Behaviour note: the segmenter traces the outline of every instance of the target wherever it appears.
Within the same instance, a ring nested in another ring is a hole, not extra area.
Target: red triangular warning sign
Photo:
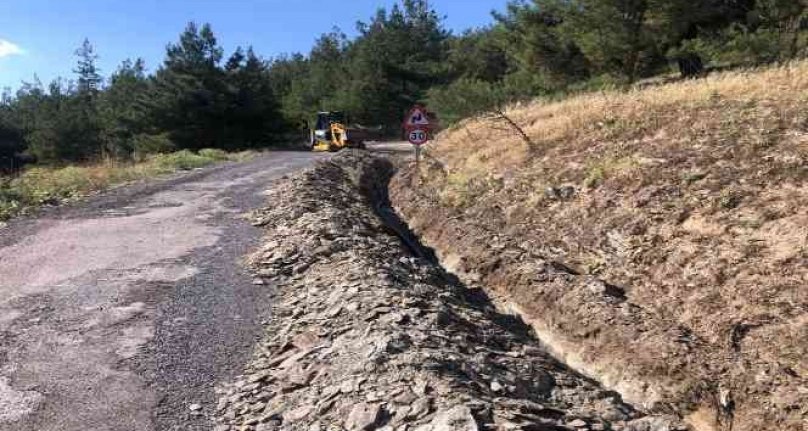
[[[405,121],[405,127],[409,128],[420,127],[426,127],[430,125],[430,122],[427,113],[426,109],[421,106],[415,106],[408,114]]]

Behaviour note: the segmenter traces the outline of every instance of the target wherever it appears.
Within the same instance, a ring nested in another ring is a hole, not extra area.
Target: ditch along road
[[[202,430],[212,428],[207,413],[215,401],[213,385],[238,373],[248,360],[269,309],[269,299],[241,263],[243,256],[260,241],[261,233],[241,215],[266,203],[264,192],[271,182],[331,156],[304,152],[273,152],[244,163],[221,165],[142,184],[125,186],[68,206],[46,210],[34,217],[19,219],[0,229],[0,431],[79,431]]]

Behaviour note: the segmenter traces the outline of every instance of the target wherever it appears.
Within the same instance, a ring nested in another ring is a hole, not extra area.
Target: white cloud
[[[20,55],[24,53],[23,49],[13,43],[9,41],[4,39],[0,39],[0,58],[15,55]]]

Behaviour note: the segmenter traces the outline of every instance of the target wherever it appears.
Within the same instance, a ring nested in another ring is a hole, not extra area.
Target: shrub
[[[176,148],[175,144],[170,140],[167,134],[149,135],[151,134],[140,134],[132,137],[132,145],[137,159],[148,154],[167,153],[175,150]]]
[[[226,160],[230,160],[230,155],[226,152],[220,149],[205,148],[199,151],[200,156],[220,161]]]
[[[12,185],[18,190],[24,203],[34,205],[53,204],[66,199],[74,198],[93,190],[104,187],[108,184],[107,178],[100,176],[93,176],[87,168],[70,166],[57,169],[41,168],[33,168],[27,171],[18,178],[12,181]]]
[[[196,154],[188,150],[184,150],[174,153],[159,155],[155,156],[155,161],[157,165],[170,171],[173,170],[190,170],[207,166],[215,162],[217,160],[197,154]]]

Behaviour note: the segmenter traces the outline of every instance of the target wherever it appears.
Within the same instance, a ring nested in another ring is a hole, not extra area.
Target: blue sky
[[[228,52],[238,45],[253,45],[262,56],[270,57],[287,52],[307,52],[318,36],[336,25],[349,34],[353,34],[356,21],[368,19],[378,7],[389,7],[394,0],[374,1],[368,0],[73,0],[4,0],[0,5],[0,87],[18,88],[23,80],[30,81],[35,73],[46,83],[58,76],[70,77],[75,59],[72,54],[86,36],[91,40],[100,56],[101,71],[107,76],[125,58],[144,57],[150,70],[155,69],[162,59],[166,44],[174,41],[189,21],[210,22],[220,42]],[[492,21],[491,10],[502,10],[507,0],[432,0],[432,6],[446,17],[446,26],[457,33],[466,28],[487,25]]]

